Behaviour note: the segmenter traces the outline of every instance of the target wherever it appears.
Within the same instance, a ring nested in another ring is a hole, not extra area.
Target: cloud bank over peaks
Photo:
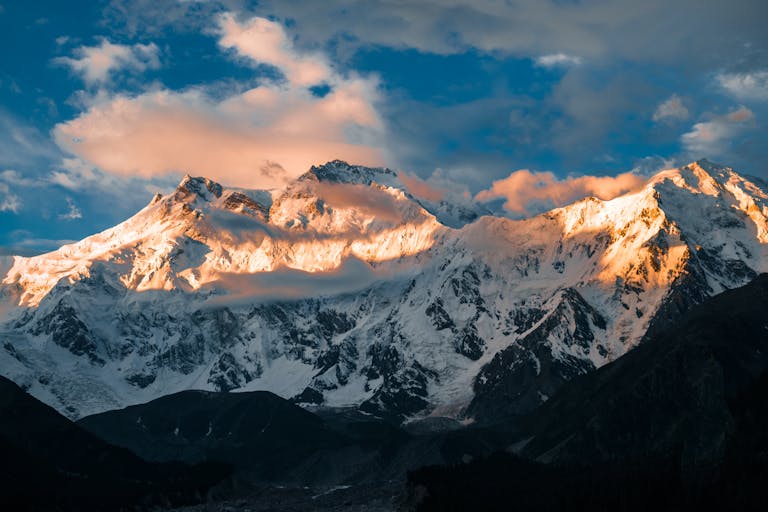
[[[256,188],[277,188],[315,164],[340,158],[365,165],[383,164],[382,151],[378,144],[383,128],[376,106],[378,99],[378,82],[375,77],[341,73],[333,69],[323,55],[303,53],[295,48],[280,24],[258,16],[239,22],[231,13],[218,16],[214,30],[220,47],[253,64],[267,64],[277,67],[285,77],[283,81],[262,80],[255,86],[223,95],[212,86],[198,86],[179,91],[161,88],[133,95],[104,92],[94,96],[83,113],[76,118],[57,125],[53,132],[56,143],[65,151],[106,172],[121,176],[151,177],[185,173],[206,176],[233,186]],[[314,85],[325,85],[328,92],[322,95],[312,91]]]
[[[533,172],[524,168],[512,173],[506,178],[494,181],[491,188],[478,193],[475,199],[481,202],[488,202],[498,199],[504,199],[503,209],[515,215],[522,216],[537,214],[552,208],[566,205],[588,196],[594,196],[600,199],[607,200],[640,188],[648,179],[631,171],[615,176],[577,176],[560,179],[550,172]]]

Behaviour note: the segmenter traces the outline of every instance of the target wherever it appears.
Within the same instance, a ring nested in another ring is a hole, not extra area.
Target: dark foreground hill
[[[768,475],[768,276],[763,274],[747,286],[720,294],[695,308],[680,321],[610,365],[576,379],[516,427],[508,450],[495,456],[452,467],[428,467],[410,474],[410,489],[421,510],[517,510],[697,510],[719,507],[730,509],[757,509],[763,506]]]
[[[81,426],[110,443],[127,448],[149,460],[160,461],[180,460],[192,463],[208,460],[227,461],[239,471],[247,471],[266,478],[284,475],[291,469],[320,452],[337,450],[348,442],[347,438],[331,428],[318,416],[272,393],[264,391],[232,393],[197,391],[183,391],[142,404],[86,417],[78,422]]]
[[[460,457],[465,451],[484,450],[488,442],[468,432],[444,432],[415,435],[393,424],[361,413],[353,409],[309,411],[271,393],[262,391],[237,393],[184,391],[141,404],[82,418],[78,424],[111,444],[129,449],[148,460],[159,462],[177,460],[192,463],[208,460],[220,461],[233,466],[239,484],[276,485],[300,489],[305,486],[326,487],[370,484],[376,482],[402,480],[407,469]]]
[[[138,510],[161,506],[188,504],[202,501],[210,487],[225,478],[229,472],[228,467],[218,464],[191,466],[184,464],[154,464],[146,462],[127,450],[113,446],[97,438],[25,392],[10,380],[0,377],[0,489],[0,508],[11,511],[28,510]]]

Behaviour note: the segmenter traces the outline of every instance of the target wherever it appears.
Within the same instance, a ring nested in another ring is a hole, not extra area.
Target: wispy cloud
[[[59,157],[61,153],[45,134],[27,122],[12,115],[0,107],[0,165],[8,167],[37,167],[42,166]]]
[[[579,65],[582,63],[581,57],[560,53],[553,54],[548,54],[536,58],[535,62],[538,66],[547,68],[562,67],[567,67]]]
[[[103,38],[98,46],[82,46],[74,50],[73,57],[59,57],[54,59],[55,63],[69,67],[75,73],[79,75],[89,85],[97,85],[106,82],[110,79],[110,75],[122,69],[127,69],[139,72],[149,69],[155,69],[160,68],[159,49],[154,43],[129,45],[115,44]]]
[[[689,115],[689,111],[683,103],[682,99],[674,93],[670,98],[659,104],[652,116],[653,120],[657,122],[661,121],[680,120],[688,119]]]
[[[690,131],[682,135],[681,141],[685,150],[697,158],[702,156],[713,157],[724,154],[734,139],[746,130],[755,117],[753,112],[746,107],[742,106],[728,114],[712,117],[710,120],[694,124]]]
[[[21,199],[16,194],[12,193],[11,188],[5,183],[0,182],[0,212],[9,212],[18,213],[22,205]]]
[[[418,177],[404,172],[399,172],[398,177],[409,193],[418,198],[428,201],[440,201],[445,197],[446,193],[444,189]]]
[[[23,175],[19,172],[15,170],[11,169],[7,169],[0,172],[0,182],[3,182],[7,184],[20,186],[24,187],[33,186],[37,184],[37,180],[32,179]]]
[[[66,198],[68,210],[67,211],[59,215],[59,219],[66,220],[74,220],[82,218],[82,213],[78,207],[75,203],[71,198]]]
[[[24,230],[13,230],[8,237],[10,243],[7,245],[0,246],[0,255],[8,255],[31,256],[55,250],[64,245],[75,242],[75,240],[67,239],[55,239],[37,238],[30,231]]]
[[[721,87],[737,98],[743,100],[768,100],[768,70],[763,70],[754,72],[738,73],[726,73],[718,75],[717,79]]]

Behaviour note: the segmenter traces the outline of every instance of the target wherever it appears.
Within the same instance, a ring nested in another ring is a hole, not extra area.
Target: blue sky
[[[529,169],[535,186],[566,186],[579,176],[610,176],[647,173],[704,156],[744,172],[767,178],[768,60],[768,4],[762,1],[643,1],[571,0],[358,2],[339,0],[317,2],[164,0],[54,1],[25,2],[0,0],[0,213],[0,252],[35,253],[107,228],[143,207],[155,191],[169,191],[185,172],[206,175],[227,185],[275,188],[315,164],[334,158],[398,168],[453,197],[487,198],[493,183]],[[514,214],[534,213],[521,206]]]

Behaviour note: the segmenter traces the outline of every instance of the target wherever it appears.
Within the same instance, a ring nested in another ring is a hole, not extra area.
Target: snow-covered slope
[[[392,171],[351,166],[337,161],[315,168],[281,191],[228,190],[206,179],[185,177],[175,193],[154,199],[146,208],[120,225],[49,254],[3,262],[2,309],[5,321],[0,337],[0,370],[36,395],[74,417],[147,400],[182,389],[269,390],[302,403],[348,406],[400,419],[431,414],[483,419],[524,412],[541,403],[568,379],[619,357],[642,339],[648,329],[658,329],[692,304],[768,270],[768,195],[758,185],[725,168],[704,161],[658,174],[640,190],[606,202],[590,198],[530,219],[516,221],[486,216],[464,225],[477,214],[415,199]]]

